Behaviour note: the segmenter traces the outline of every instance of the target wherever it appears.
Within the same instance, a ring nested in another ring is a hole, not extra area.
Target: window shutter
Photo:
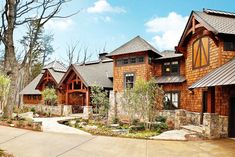
[[[209,38],[207,37],[203,37],[198,39],[193,43],[193,51],[192,49],[193,53],[192,55],[193,59],[193,68],[199,68],[205,66],[209,64]]]

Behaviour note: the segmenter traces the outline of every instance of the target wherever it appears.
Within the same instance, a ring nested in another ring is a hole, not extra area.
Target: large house
[[[141,78],[147,80],[155,78],[157,83],[162,87],[174,108],[184,110],[183,115],[179,120],[183,123],[191,123],[199,126],[204,125],[208,134],[213,134],[215,128],[220,129],[218,134],[228,136],[235,137],[235,13],[206,9],[201,12],[197,11],[192,11],[178,45],[175,47],[175,51],[166,51],[160,52],[142,38],[139,35],[105,56],[111,59],[106,58],[93,63],[88,63],[84,65],[72,65],[66,70],[56,70],[50,67],[44,68],[44,71],[20,93],[24,95],[24,103],[38,103],[41,98],[39,94],[48,84],[48,80],[52,81],[54,85],[62,96],[58,101],[67,105],[76,105],[89,106],[90,101],[89,92],[90,86],[96,83],[109,91],[112,90],[116,93],[121,93],[125,88],[134,86],[136,79]],[[30,97],[35,97],[35,101],[29,101]],[[36,100],[36,95],[39,95]]]

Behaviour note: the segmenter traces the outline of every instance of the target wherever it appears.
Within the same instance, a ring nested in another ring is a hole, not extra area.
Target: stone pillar
[[[181,129],[179,128],[183,125],[186,125],[186,115],[185,110],[181,109],[177,110],[175,110],[175,129]]]
[[[207,138],[211,139],[215,139],[220,138],[220,134],[219,119],[219,115],[216,113],[204,113],[203,122],[203,133]]]
[[[83,111],[83,119],[89,119],[90,116],[91,118],[93,111],[92,110],[92,106],[84,106]]]

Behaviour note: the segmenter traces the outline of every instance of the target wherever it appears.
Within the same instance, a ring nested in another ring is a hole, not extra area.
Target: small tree
[[[109,107],[109,102],[108,93],[102,89],[102,87],[95,85],[91,87],[91,101],[92,99],[91,103],[95,106],[95,112],[100,114],[100,115],[104,117],[108,117],[108,112],[110,105]]]
[[[57,97],[55,89],[51,88],[46,88],[42,93],[43,98],[45,106],[46,105],[55,105],[57,100]]]
[[[7,97],[9,92],[10,84],[10,78],[5,75],[1,74],[0,75],[0,110],[3,110],[4,108],[4,111],[7,103]]]
[[[164,93],[161,87],[159,87],[153,79],[146,81],[142,79],[137,79],[133,88],[134,89],[126,89],[124,93],[122,98],[123,98],[122,102],[126,102],[127,103],[122,103],[123,105],[124,110],[129,114],[131,120],[133,120],[133,118],[137,117],[145,122],[145,125],[146,129],[151,129],[151,125],[155,118],[156,114],[159,109],[162,109],[162,102],[164,95]]]

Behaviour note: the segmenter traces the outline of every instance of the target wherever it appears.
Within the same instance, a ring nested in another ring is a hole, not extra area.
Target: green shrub
[[[31,113],[32,111],[34,115],[36,112],[36,110],[33,106],[31,109]]]
[[[118,120],[120,119],[116,117],[112,119],[112,123],[114,124],[118,124],[120,120]]]
[[[157,124],[153,124],[154,131],[155,130],[158,132],[162,132],[167,130],[168,128],[168,127],[166,123],[155,123]]]
[[[157,116],[155,119],[156,122],[160,122],[165,123],[166,121],[166,117],[162,116]]]
[[[140,125],[136,126],[133,125],[129,127],[129,130],[130,132],[143,131],[145,130],[145,126],[144,125]]]
[[[57,96],[56,93],[55,89],[51,88],[46,88],[43,92],[42,90],[42,94],[45,106],[46,105],[56,105]]]
[[[131,123],[132,125],[136,125],[141,121],[138,119],[133,119]]]

